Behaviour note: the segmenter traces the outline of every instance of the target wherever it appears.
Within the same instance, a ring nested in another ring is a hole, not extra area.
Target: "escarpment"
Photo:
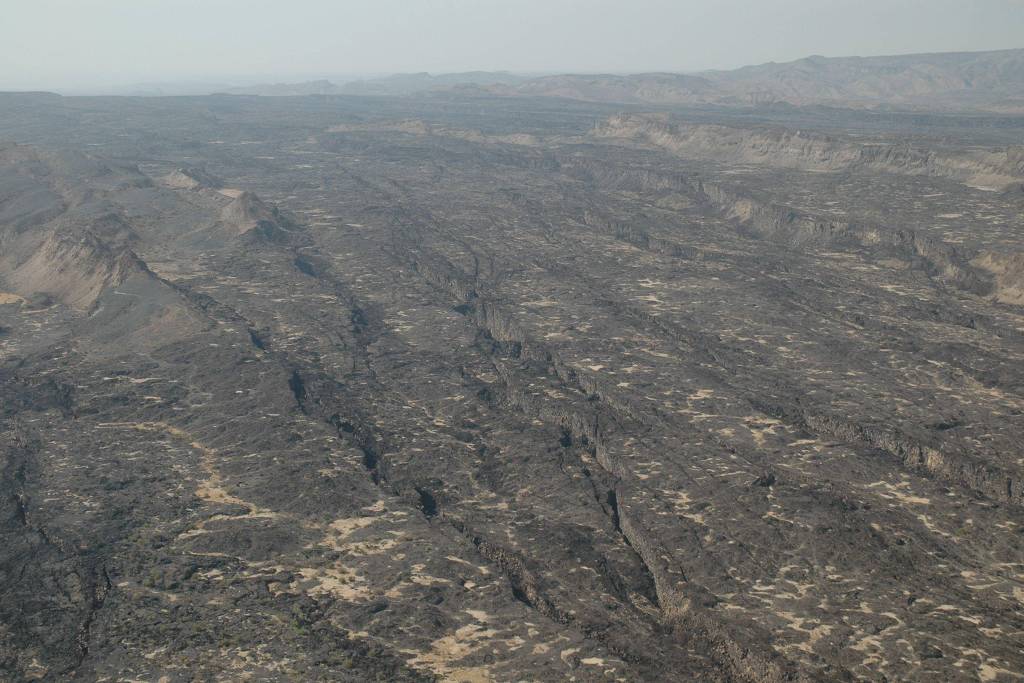
[[[197,190],[203,189],[218,190],[224,187],[224,181],[209,173],[205,169],[192,167],[179,168],[160,178],[161,182],[169,187],[176,189]]]
[[[991,294],[993,286],[989,276],[975,267],[952,245],[918,234],[914,230],[883,226],[864,225],[854,222],[806,213],[787,206],[770,203],[737,194],[716,184],[698,181],[697,191],[717,209],[759,238],[777,240],[798,246],[810,243],[887,250],[915,261],[928,273],[944,279],[969,292],[980,295]]]
[[[145,271],[146,265],[127,247],[113,248],[90,232],[80,234],[56,232],[49,235],[33,250],[28,258],[16,264],[9,263],[6,267],[7,272],[0,274],[12,289],[26,298],[38,293],[46,294],[67,305],[80,310],[88,310],[104,291],[120,284],[133,274]]]
[[[1012,146],[990,151],[967,150],[954,152],[939,152],[915,147],[907,143],[863,143],[806,131],[776,128],[743,128],[704,124],[673,124],[667,117],[654,115],[620,115],[597,124],[592,133],[596,139],[625,139],[663,149],[681,157],[733,164],[753,164],[810,171],[880,173],[915,176],[920,175],[948,178],[967,185],[987,189],[1001,189],[1024,179],[1020,146]]]
[[[1000,302],[1017,305],[1024,305],[1024,252],[1008,253],[999,253],[987,251],[979,253],[970,263],[976,267],[992,274],[995,280],[994,297]]]

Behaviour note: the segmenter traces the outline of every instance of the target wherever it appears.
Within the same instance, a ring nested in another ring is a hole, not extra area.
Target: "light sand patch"
[[[535,301],[529,301],[522,304],[523,307],[538,307],[542,308],[555,307],[559,305],[557,301],[548,297],[543,298]]]
[[[438,584],[448,584],[452,582],[448,579],[430,575],[425,572],[426,566],[422,564],[415,564],[412,568],[412,574],[410,581],[415,584],[427,586]]]
[[[804,624],[809,620],[803,617],[796,616],[794,613],[786,611],[777,611],[776,614],[787,622],[788,628],[799,632],[805,634],[806,639],[801,642],[791,644],[787,647],[798,649],[808,653],[813,653],[814,645],[832,632],[834,627],[826,624],[821,624],[805,629]]]
[[[868,485],[868,488],[874,489],[877,495],[888,500],[895,500],[908,505],[931,505],[930,499],[913,495],[907,491],[911,485],[908,480],[904,480],[895,485],[885,481],[879,481]]]
[[[1002,678],[1004,679],[1011,678],[1019,680],[1024,678],[1023,674],[994,666],[988,663],[984,663],[979,667],[978,676],[980,681],[994,681]]]
[[[0,292],[0,305],[11,304],[20,304],[25,303],[26,300],[22,297],[18,295],[12,293]]]
[[[488,683],[494,680],[488,671],[486,667],[472,667],[470,668],[463,668],[453,669],[450,673],[445,676],[444,680],[453,683]]]
[[[899,259],[891,258],[887,258],[885,259],[880,259],[877,264],[884,267],[895,270],[907,270],[911,265],[907,262]]]
[[[476,624],[469,624],[458,629],[454,633],[442,637],[432,642],[429,651],[421,653],[410,653],[416,655],[406,662],[414,668],[425,668],[440,676],[447,681],[488,681],[492,680],[485,667],[475,667],[469,668],[452,666],[483,647],[497,635],[497,631],[484,628]],[[467,675],[475,676],[470,678],[458,678]]]
[[[449,579],[433,576],[425,572],[426,565],[420,564],[414,564],[412,568],[411,576],[406,580],[400,582],[385,592],[385,597],[392,599],[396,599],[402,596],[405,588],[413,584],[423,586],[428,586],[453,583]]]
[[[690,511],[693,502],[688,493],[684,491],[676,492],[675,498],[671,501],[675,509],[680,516],[702,525],[706,524],[705,516],[702,512]]]
[[[937,527],[929,516],[924,514],[918,514],[917,517],[920,522],[931,532],[947,538],[952,538],[952,534],[950,534]]]
[[[374,523],[376,519],[372,517],[357,517],[353,518],[345,518],[337,519],[328,526],[335,534],[337,539],[343,539],[348,537],[355,531],[366,527]]]
[[[356,542],[347,544],[344,549],[351,555],[362,556],[379,555],[394,549],[400,544],[404,535],[399,532],[392,531],[387,533],[395,535],[394,537]]]
[[[762,416],[754,416],[744,417],[744,421],[755,443],[758,448],[764,448],[766,444],[768,436],[774,435],[776,426],[780,424],[779,420]]]
[[[881,664],[887,663],[880,654],[884,651],[881,640],[877,635],[869,635],[862,638],[849,647],[851,649],[868,655],[862,661],[862,665],[869,668]]]
[[[209,522],[227,519],[251,519],[258,518],[267,519],[279,517],[279,513],[259,506],[230,494],[224,487],[222,479],[216,467],[217,451],[196,440],[186,431],[163,422],[119,422],[115,423],[101,423],[97,426],[101,428],[124,428],[133,429],[137,431],[163,433],[186,443],[191,448],[200,453],[200,468],[205,477],[198,482],[195,492],[198,497],[211,504],[222,504],[235,505],[248,509],[245,513],[234,515],[217,515],[202,521],[194,527],[180,534],[179,538],[186,538],[207,533],[206,526]]]
[[[307,591],[311,595],[317,595],[328,594],[346,601],[355,602],[368,599],[372,593],[364,578],[353,571],[341,565],[327,568],[301,568],[297,570],[304,580],[314,583]]]

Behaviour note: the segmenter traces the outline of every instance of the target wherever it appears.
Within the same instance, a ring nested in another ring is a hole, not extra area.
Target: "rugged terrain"
[[[814,109],[666,109],[467,94],[418,98],[61,98],[44,94],[0,95],[0,621],[0,678],[11,680],[402,680],[1013,681],[1024,667],[1024,240],[1020,118]]]
[[[732,70],[677,73],[519,75],[502,72],[478,72],[443,74],[401,74],[337,84],[322,80],[293,84],[271,84],[229,89],[232,94],[279,95],[403,95],[457,91],[482,92],[509,97],[557,97],[588,101],[672,106],[687,105],[758,106],[771,105],[818,106],[935,111],[1024,113],[1024,49],[979,52],[920,54],[867,57],[832,57],[814,56],[790,62],[753,65]]]

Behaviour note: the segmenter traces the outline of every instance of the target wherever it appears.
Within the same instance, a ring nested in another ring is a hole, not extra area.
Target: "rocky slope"
[[[904,143],[866,143],[810,132],[777,128],[743,128],[708,125],[675,125],[664,115],[622,115],[610,118],[594,128],[593,135],[597,138],[621,138],[664,149],[685,158],[718,161],[729,164],[755,164],[811,171],[877,173],[936,176],[953,179],[981,189],[1001,190],[1024,180],[1024,147],[1016,146],[990,151],[937,152]]]
[[[175,189],[199,190],[204,189],[217,190],[223,187],[223,181],[200,168],[178,168],[160,179],[162,184]]]
[[[1024,253],[1006,253],[982,252],[971,262],[976,266],[993,274],[996,282],[996,297],[999,301],[1011,304],[1024,305]]]

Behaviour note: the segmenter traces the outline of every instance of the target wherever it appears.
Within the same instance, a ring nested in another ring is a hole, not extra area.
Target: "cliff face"
[[[211,189],[215,190],[223,187],[223,181],[201,168],[189,167],[183,167],[171,172],[160,179],[163,184],[174,189],[186,189],[190,190]]]
[[[132,274],[142,271],[144,266],[135,254],[126,248],[112,249],[91,233],[73,234],[53,233],[47,237],[27,260],[5,274],[5,278],[22,297],[43,293],[75,309],[88,310],[105,289],[118,286]]]
[[[195,330],[195,320],[174,288],[151,270],[139,251],[158,260],[166,258],[197,224],[205,230],[218,221],[217,211],[227,200],[217,193],[182,201],[175,192],[156,185],[136,167],[104,161],[78,152],[55,151],[24,145],[0,147],[0,303],[67,311],[76,334],[93,353],[104,353],[106,342],[116,343],[115,348],[144,348],[178,338]],[[191,181],[179,183],[176,191],[203,189],[212,179],[197,171],[171,173],[171,177]],[[255,201],[245,201],[242,216],[251,220],[272,210]]]
[[[726,165],[745,164],[813,172],[844,172],[946,178],[974,188],[1002,191],[1002,197],[1019,202],[1024,181],[1024,146],[1010,146],[1000,150],[941,153],[907,144],[866,144],[821,134],[776,128],[742,128],[714,125],[676,125],[663,115],[618,115],[598,124],[592,133],[595,138],[608,141],[623,140],[646,147],[660,149],[685,159],[710,160]],[[739,196],[711,182],[700,189],[717,208],[763,237],[795,243],[807,242],[832,243],[843,240],[864,245],[883,246],[900,255],[924,262],[930,270],[969,292],[993,296],[998,302],[1024,304],[1024,254],[1015,251],[960,254],[954,247],[912,232],[860,225],[836,218],[812,217],[786,206],[772,206],[751,197]],[[648,191],[664,186],[664,178],[641,184]]]
[[[995,297],[1000,302],[1019,305],[1024,305],[1024,253],[999,253],[985,250],[972,260],[972,264],[992,274],[995,280]]]
[[[13,145],[0,149],[0,187],[12,193],[0,212],[0,280],[6,289],[26,299],[44,297],[81,311],[90,309],[105,290],[116,287],[134,274],[147,272],[146,266],[132,249],[138,238],[136,231],[107,198],[113,194],[149,188],[153,185],[136,167],[108,163],[79,153],[51,151],[30,146]]]
[[[662,115],[622,115],[612,117],[595,127],[593,135],[600,139],[626,139],[669,151],[683,158],[712,160],[727,163],[745,163],[812,171],[849,171],[946,177],[976,188],[1000,189],[1024,179],[1024,152],[1020,146],[986,152],[942,153],[916,148],[908,144],[864,144],[820,134],[774,128],[739,128],[716,125],[675,125]]]

